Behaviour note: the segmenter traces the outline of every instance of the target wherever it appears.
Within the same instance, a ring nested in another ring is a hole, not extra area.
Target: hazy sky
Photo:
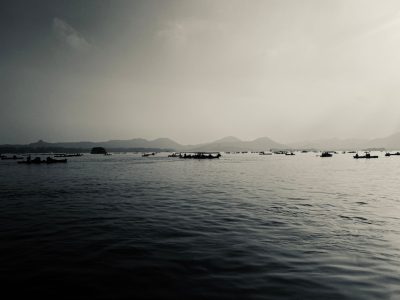
[[[49,141],[66,141],[169,137],[181,143],[197,143],[232,135],[248,140],[262,136],[268,136],[280,142],[286,142],[325,137],[381,137],[400,130],[400,1],[296,0],[259,1],[255,0],[109,1],[19,1],[2,1],[0,9],[0,143],[23,143],[43,139]]]

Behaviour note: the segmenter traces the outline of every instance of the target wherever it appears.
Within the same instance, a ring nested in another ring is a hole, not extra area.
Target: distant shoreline
[[[219,152],[258,151],[283,150],[294,150],[344,151],[369,150],[388,151],[400,149],[400,132],[386,137],[368,140],[369,139],[339,139],[335,138],[315,140],[285,144],[277,142],[267,137],[262,137],[249,141],[244,141],[232,136],[227,137],[206,143],[191,145],[186,145],[180,144],[169,138],[160,138],[152,140],[148,140],[141,138],[137,138],[125,140],[112,140],[100,142],[92,142],[88,141],[80,142],[59,142],[51,143],[40,140],[36,142],[27,144],[6,144],[0,145],[0,153],[8,152],[17,153],[63,152],[69,153],[74,152],[89,152],[94,147],[102,147],[112,152],[134,152],[197,151],[215,151]]]

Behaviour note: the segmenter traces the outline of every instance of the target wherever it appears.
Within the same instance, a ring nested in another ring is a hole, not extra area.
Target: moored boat
[[[386,157],[395,156],[400,156],[400,152],[392,153],[387,152],[385,155]]]
[[[378,156],[376,155],[369,155],[371,154],[367,152],[364,156],[360,155],[359,156],[357,152],[356,155],[353,156],[354,159],[365,159],[378,158]]]
[[[321,152],[323,153],[319,156],[322,157],[331,157],[334,155],[332,153],[328,152]]]
[[[262,151],[258,153],[260,154],[258,155],[272,155],[272,153],[270,152],[266,152]]]
[[[144,153],[143,152],[142,157],[147,157],[156,155],[155,154],[155,152],[150,152],[152,153]]]
[[[222,155],[219,153],[221,152],[183,152],[179,154],[179,158],[186,159],[219,159]]]

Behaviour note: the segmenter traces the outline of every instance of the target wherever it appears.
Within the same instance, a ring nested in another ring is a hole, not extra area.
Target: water
[[[14,161],[0,161],[0,278],[4,291],[12,292],[15,298],[22,295],[69,299],[121,299],[144,298],[195,299],[400,299],[400,158],[394,157],[366,160],[354,160],[350,154],[338,154],[331,158],[317,158],[313,152],[294,156],[261,156],[253,154],[225,155],[219,160],[183,160],[159,156],[145,158],[132,154],[105,156],[87,155],[70,159],[67,164],[20,166]]]

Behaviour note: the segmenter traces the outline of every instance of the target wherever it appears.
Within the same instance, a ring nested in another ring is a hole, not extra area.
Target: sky
[[[27,143],[42,139],[50,142],[142,138],[168,137],[184,144],[200,143],[232,135],[245,140],[266,136],[283,143],[324,138],[372,138],[385,136],[400,131],[400,1],[342,0],[221,0],[97,1],[59,0],[27,1],[12,0],[0,2],[0,143]]]

